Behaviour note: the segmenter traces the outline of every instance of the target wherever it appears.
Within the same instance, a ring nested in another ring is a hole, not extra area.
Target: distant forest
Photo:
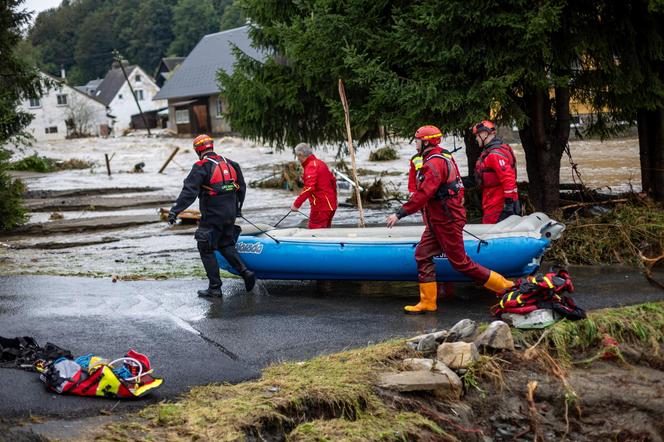
[[[241,8],[232,0],[63,0],[61,6],[39,13],[18,50],[19,55],[28,59],[42,70],[58,77],[64,67],[68,80],[73,85],[83,84],[90,80],[103,77],[113,62],[112,50],[117,49],[128,62],[139,65],[152,74],[163,56],[186,56],[203,35],[244,25],[245,21]]]

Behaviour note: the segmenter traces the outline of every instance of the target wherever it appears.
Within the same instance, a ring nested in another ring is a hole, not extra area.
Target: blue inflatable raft
[[[372,280],[417,281],[417,272],[414,251],[425,226],[397,226],[391,229],[384,227],[352,228],[339,227],[313,230],[294,228],[267,230],[269,236],[263,233],[241,235],[236,247],[247,266],[261,279],[302,280]],[[553,240],[558,239],[566,226],[551,219],[543,213],[537,213],[524,217],[512,216],[495,225],[466,225],[466,230],[483,241],[480,246],[479,240],[468,234],[464,234],[464,241],[467,253],[476,262],[507,277],[519,277],[538,270],[542,256]],[[448,281],[470,281],[467,277],[455,271],[445,256],[434,257],[438,279]],[[237,274],[217,251],[217,259],[221,269]]]

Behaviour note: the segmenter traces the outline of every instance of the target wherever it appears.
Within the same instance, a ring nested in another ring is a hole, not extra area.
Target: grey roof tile
[[[244,53],[258,60],[263,60],[265,57],[264,53],[252,47],[250,38],[248,34],[249,26],[241,27],[207,35],[203,37],[174,73],[166,82],[153,100],[186,98],[211,95],[219,93],[219,87],[217,83],[217,72],[220,68],[231,75],[235,59],[233,52],[233,45],[237,46]]]
[[[108,106],[124,83],[126,81],[122,69],[119,67],[112,67],[97,88],[97,92],[95,94],[95,98]],[[136,67],[136,65],[125,65],[125,70],[128,77],[132,72]]]

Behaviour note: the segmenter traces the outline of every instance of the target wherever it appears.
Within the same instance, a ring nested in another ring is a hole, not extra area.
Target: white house
[[[94,97],[109,107],[111,113],[115,118],[114,130],[117,135],[131,126],[132,116],[140,113],[132,92],[119,63],[114,62],[111,68],[96,89]],[[141,109],[144,113],[164,109],[167,105],[166,100],[157,100],[153,101],[153,97],[158,93],[159,88],[154,81],[143,69],[136,65],[125,65],[124,69],[133,89]]]
[[[58,140],[73,136],[97,135],[105,135],[108,130],[109,119],[106,106],[98,100],[74,88],[69,86],[60,79],[41,73],[43,77],[57,84],[47,90],[42,97],[25,100],[20,105],[22,109],[34,115],[33,119],[27,129],[37,140]]]

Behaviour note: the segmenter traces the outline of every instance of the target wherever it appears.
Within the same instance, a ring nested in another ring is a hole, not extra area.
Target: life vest
[[[574,287],[571,279],[564,269],[557,272],[551,272],[544,275],[538,274],[517,280],[515,285],[499,295],[500,301],[490,309],[493,315],[499,317],[504,313],[526,314],[538,309],[552,309],[565,318],[572,320],[584,319],[586,315],[584,311],[576,305],[571,297],[564,295],[565,291],[572,294]]]
[[[486,158],[492,153],[504,158],[509,166],[516,171],[516,158],[510,146],[506,143],[502,143],[494,146],[489,146],[483,150],[476,164],[475,173],[475,181],[478,186],[494,187],[500,185],[500,182],[496,173],[492,168],[486,167],[484,163]]]
[[[446,182],[440,185],[435,194],[435,199],[442,200],[443,201],[456,196],[460,194],[461,190],[464,188],[457,165],[453,160],[450,152],[444,150],[439,154],[433,154],[423,159],[423,164],[434,158],[441,158],[447,163],[448,171],[448,178]],[[420,166],[420,168],[417,172],[418,181],[423,181],[424,177]],[[450,181],[450,176],[453,170],[456,176]]]
[[[422,167],[424,163],[423,157],[419,154],[415,154],[412,158],[411,156],[411,161],[416,171],[419,171]]]
[[[210,157],[206,157],[205,160],[212,162],[215,166],[208,185],[201,186],[207,190],[209,195],[212,196],[235,191],[239,189],[239,185],[237,183],[237,174],[235,170],[223,156],[219,156],[222,161],[218,161]]]

